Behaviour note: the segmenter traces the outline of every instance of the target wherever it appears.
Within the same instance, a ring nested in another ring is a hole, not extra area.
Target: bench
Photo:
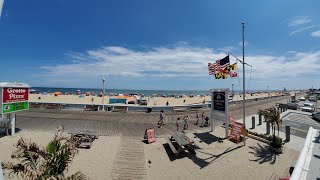
[[[169,137],[167,138],[165,138],[170,148],[174,154],[175,155],[179,154],[178,153],[176,149],[172,143]]]
[[[63,107],[63,105],[61,104],[47,104],[46,107],[46,109],[62,109]]]
[[[128,107],[126,106],[114,106],[112,110],[112,112],[127,112],[128,111]]]
[[[196,111],[200,110],[200,111],[204,108],[201,106],[191,106],[190,110],[192,111]]]
[[[76,143],[76,147],[81,148],[91,148],[92,145],[94,140],[99,138],[96,131],[85,130],[83,131],[77,131],[79,132],[73,131],[69,132],[70,135],[71,133],[71,139]]]
[[[85,105],[84,108],[84,110],[93,111],[98,111],[99,109],[99,105]]]
[[[174,108],[173,106],[173,111],[178,112],[183,112],[187,110],[187,108],[185,107],[179,107],[175,106]]]
[[[194,142],[193,140],[192,140],[183,133],[181,132],[173,132],[171,136],[171,138],[166,138],[167,141],[170,148],[175,155],[176,156],[178,156],[180,152],[187,150],[191,153],[196,155],[195,148],[199,148]],[[177,143],[178,144],[178,148],[177,149],[174,147],[173,142]]]
[[[41,108],[42,106],[42,104],[38,103],[30,103],[29,106],[30,104],[30,108]]]

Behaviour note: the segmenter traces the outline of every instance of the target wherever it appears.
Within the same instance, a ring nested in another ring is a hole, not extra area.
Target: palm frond
[[[58,128],[52,141],[51,140],[45,148],[35,143],[30,140],[22,139],[24,138],[19,139],[16,145],[16,150],[13,152],[11,157],[21,162],[17,164],[15,164],[8,162],[3,162],[2,169],[10,171],[9,176],[11,179],[14,175],[17,177],[21,177],[24,179],[65,179],[64,174],[67,170],[74,157],[78,152],[74,141],[68,138],[63,135],[63,128],[62,126]],[[69,178],[76,179],[86,179],[82,173],[78,172]]]
[[[76,172],[78,173],[73,174],[65,179],[69,180],[87,180],[87,177],[83,174],[80,172]]]

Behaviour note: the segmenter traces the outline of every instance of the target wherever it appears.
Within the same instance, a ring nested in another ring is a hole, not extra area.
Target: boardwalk
[[[122,112],[103,112],[72,110],[45,110],[31,109],[28,111],[17,113],[17,128],[24,130],[49,131],[54,131],[59,125],[63,125],[66,131],[91,130],[97,131],[100,136],[115,136],[141,138],[144,134],[146,128],[153,128],[157,129],[156,134],[157,137],[161,137],[166,136],[176,129],[174,121],[178,118],[176,117],[182,117],[189,114],[190,122],[190,128],[193,129],[201,128],[192,124],[196,121],[195,114],[197,113],[193,111],[181,112],[165,112],[165,120],[166,124],[164,128],[158,129],[156,123],[159,119],[159,112],[154,112],[150,113],[138,112],[120,113]],[[258,109],[266,108],[275,105],[276,102],[286,102],[288,97],[281,97],[279,98],[275,98],[251,102],[247,104],[246,110],[247,116],[256,113]],[[233,105],[229,107],[230,114],[236,119],[242,118],[242,109],[241,105]],[[210,109],[204,110],[207,115],[210,113]],[[220,124],[223,122],[218,122],[216,123]]]

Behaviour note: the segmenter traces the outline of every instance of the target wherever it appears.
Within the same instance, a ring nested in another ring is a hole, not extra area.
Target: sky
[[[35,87],[63,87],[86,88],[101,88],[101,78],[106,77],[106,89],[186,90],[207,90],[215,88],[231,88],[233,83],[236,90],[242,90],[242,65],[238,62],[238,77],[218,80],[208,74],[207,64],[223,58],[231,52],[239,59],[242,59],[242,22],[245,23],[244,33],[245,39],[245,62],[251,65],[245,67],[245,79],[246,89],[250,90],[283,89],[297,89],[320,88],[320,31],[319,0],[294,1],[290,0],[249,1],[187,0],[161,0],[156,1],[144,0],[97,0],[93,1],[79,0],[31,0],[27,1],[9,0],[4,0],[0,21],[0,82],[23,82]],[[230,56],[231,63],[235,63],[237,58]]]

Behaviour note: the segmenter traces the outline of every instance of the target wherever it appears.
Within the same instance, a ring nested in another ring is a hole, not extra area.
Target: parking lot
[[[301,108],[302,107],[304,103],[311,103],[315,106],[313,107],[317,107],[318,111],[320,111],[320,100],[317,100],[317,102],[313,101],[306,100],[304,101],[299,101],[298,104]]]

